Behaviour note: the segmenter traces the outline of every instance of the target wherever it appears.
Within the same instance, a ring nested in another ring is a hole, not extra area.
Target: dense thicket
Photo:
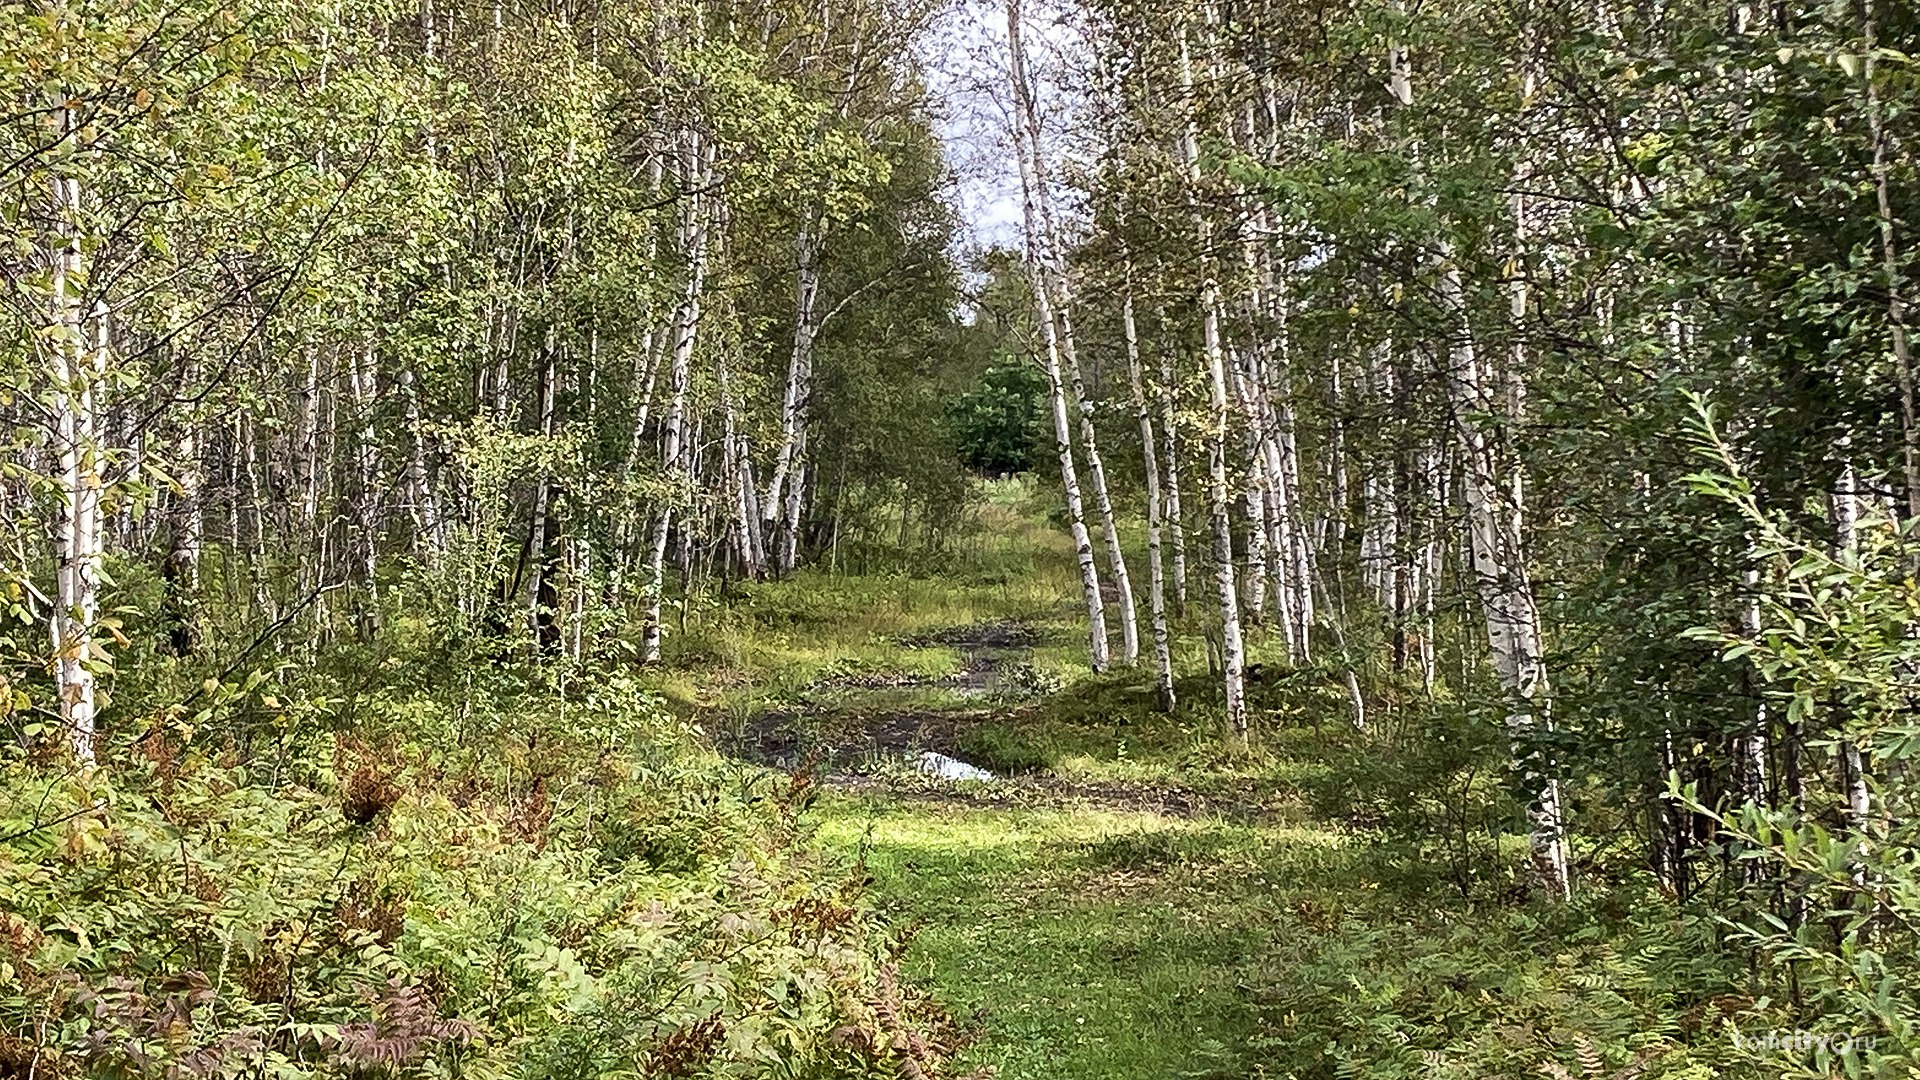
[[[1476,774],[1503,757],[1538,885],[1558,894],[1639,873],[1728,917],[1770,962],[1762,982],[1815,1015],[1908,1045],[1914,1032],[1912,847],[1913,539],[1920,489],[1907,307],[1914,265],[1904,212],[1915,194],[1911,9],[1855,4],[1172,4],[1120,0],[1088,4],[1068,17],[1079,41],[1036,80],[1017,2],[1008,4],[1014,142],[1025,163],[1028,267],[1063,414],[1056,432],[1071,518],[1094,526],[1082,556],[1097,656],[1113,607],[1102,607],[1101,515],[1079,499],[1095,439],[1064,422],[1075,405],[1100,422],[1099,443],[1144,464],[1153,610],[1197,600],[1208,614],[1159,629],[1207,638],[1232,731],[1259,731],[1242,652],[1325,672],[1382,755],[1424,764],[1379,771],[1406,818],[1474,796]],[[1074,332],[1134,383],[1083,389],[1072,357]],[[1077,127],[1043,132],[1043,87],[1067,86]],[[1068,191],[1084,216],[1053,211]]]
[[[342,632],[373,641],[398,589],[451,638],[506,636],[577,657],[607,636],[595,623],[634,617],[649,657],[688,582],[790,572],[804,551],[837,545],[876,501],[945,504],[957,478],[941,452],[928,368],[951,336],[952,300],[940,163],[899,31],[921,15],[891,8],[430,5],[22,8],[9,20],[7,161],[10,579],[18,584],[18,651],[34,656],[36,628],[57,613],[58,695],[19,672],[20,713],[59,711],[78,753],[88,752],[98,676],[117,650],[102,620],[103,558],[158,570],[170,653],[189,658],[210,629],[273,628],[276,640],[322,646]]]
[[[929,13],[909,3],[88,0],[0,4],[0,498],[0,656],[0,1075],[372,1075],[396,1068],[582,1077],[624,1070],[881,1068],[904,1008],[866,924],[794,856],[784,803],[717,765],[632,677],[719,581],[785,575],[814,554],[866,559],[901,514],[950,516],[966,500],[932,375],[955,335],[944,171],[908,46]]]

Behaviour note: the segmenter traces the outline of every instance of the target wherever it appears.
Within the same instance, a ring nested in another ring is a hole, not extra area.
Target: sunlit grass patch
[[[1276,882],[1341,873],[1352,856],[1339,833],[1291,827],[1243,826],[1095,807],[986,809],[833,796],[819,806],[817,841],[863,863],[883,914],[916,930],[907,970],[938,987],[943,1001],[983,1037],[962,1056],[967,1065],[993,1065],[1002,1078],[1235,1076],[1258,1020],[1243,989],[1259,973],[1247,944],[1268,934]]]

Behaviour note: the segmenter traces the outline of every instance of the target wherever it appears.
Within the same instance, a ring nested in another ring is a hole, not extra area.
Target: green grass
[[[703,614],[678,650],[695,707],[743,720],[764,709],[804,704],[814,724],[905,709],[955,709],[961,754],[1017,779],[981,788],[943,789],[900,768],[878,785],[824,791],[805,816],[819,850],[870,880],[868,904],[912,938],[902,968],[956,1018],[960,1039],[950,1073],[1014,1080],[1163,1080],[1174,1077],[1694,1078],[1779,1075],[1734,1067],[1727,1030],[1746,1003],[1710,924],[1688,917],[1631,876],[1564,906],[1524,895],[1523,849],[1495,770],[1478,769],[1464,740],[1409,737],[1405,719],[1365,737],[1352,730],[1338,670],[1281,671],[1248,688],[1257,728],[1251,749],[1226,738],[1198,627],[1188,627],[1179,656],[1181,711],[1158,714],[1144,668],[1088,675],[1073,555],[1032,485],[990,485],[977,531],[938,576],[803,574],[788,582],[752,586]],[[901,644],[939,630],[1006,620],[1022,621],[1040,634],[1027,658],[1044,693],[1023,703],[962,700],[935,685],[844,692],[821,680],[858,673],[946,674],[961,660],[952,647]],[[1448,816],[1469,776],[1480,817]],[[1278,644],[1255,637],[1253,655],[1270,659]],[[1457,723],[1428,707],[1421,724]]]
[[[914,934],[904,967],[956,1016],[963,1038],[955,1073],[987,1067],[1002,1080],[1117,1080],[1180,1077],[1527,1077],[1636,1075],[1684,1078],[1767,1076],[1725,1063],[1732,1014],[1743,1008],[1704,926],[1645,893],[1596,894],[1571,907],[1499,899],[1462,903],[1429,875],[1408,872],[1418,856],[1368,832],[1282,812],[1247,821],[1189,820],[1095,805],[978,807],[833,793],[812,810],[817,842],[865,869],[877,914]],[[1641,1074],[1622,1073],[1635,1058],[1657,1052],[1656,1066]]]
[[[1258,977],[1258,963],[1247,942],[1262,938],[1267,913],[1254,897],[1266,875],[1288,865],[1272,857],[1283,846],[1304,866],[1340,843],[1337,834],[1174,822],[1154,814],[1086,809],[951,809],[838,797],[821,807],[820,841],[863,858],[882,913],[917,930],[907,969],[932,984],[972,1038],[960,1059],[961,1070],[991,1065],[1003,1079],[1060,1077],[1160,1078],[1190,1075],[1241,1075],[1237,1052],[1257,1023],[1244,988]]]
[[[895,672],[937,676],[953,671],[958,657],[952,648],[922,645],[903,649],[902,642],[947,629],[1007,620],[1024,622],[1046,638],[1033,661],[1060,676],[1085,670],[1085,648],[1073,607],[1078,590],[1068,537],[1048,525],[1039,507],[1043,496],[1028,479],[985,482],[985,498],[973,510],[974,526],[936,570],[855,575],[809,567],[780,582],[736,583],[726,589],[690,598],[687,633],[668,638],[671,673],[659,683],[671,702],[690,708],[721,708],[740,715],[785,700],[833,674]]]

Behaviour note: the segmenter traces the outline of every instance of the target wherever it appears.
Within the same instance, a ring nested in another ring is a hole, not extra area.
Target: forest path
[[[788,769],[810,768],[817,789],[801,820],[833,867],[864,879],[873,909],[910,937],[902,972],[955,1017],[958,1046],[941,1076],[1015,1080],[1170,1080],[1177,1077],[1486,1076],[1490,1069],[1440,1067],[1436,1047],[1477,1062],[1570,1057],[1571,1034],[1536,1026],[1570,1000],[1609,1031],[1630,1029],[1633,1004],[1591,974],[1618,966],[1611,940],[1570,940],[1584,914],[1514,901],[1509,875],[1485,847],[1432,842],[1451,833],[1450,789],[1408,788],[1407,762],[1353,737],[1342,684],[1311,671],[1253,681],[1257,747],[1238,751],[1220,729],[1221,702],[1192,627],[1177,658],[1180,710],[1156,711],[1150,665],[1089,675],[1075,552],[1045,493],[1026,483],[988,484],[972,530],[938,564],[815,571],[741,589],[685,649],[690,703],[738,756]],[[922,772],[916,756],[928,749],[992,770],[995,781],[953,783]],[[1254,658],[1272,659],[1280,643],[1254,636]]]
[[[1099,691],[1061,685],[1035,666],[1035,652],[1061,631],[1007,617],[900,637],[893,656],[814,679],[747,722],[734,744],[740,755],[812,775],[821,792],[810,814],[821,845],[863,867],[880,910],[913,936],[905,969],[956,1018],[960,1046],[954,1076],[983,1068],[1003,1080],[1247,1075],[1245,1051],[1259,1028],[1259,997],[1271,896],[1293,853],[1331,851],[1336,835],[1286,824],[1274,784],[1220,774],[1189,778],[1173,757],[1192,741],[1182,729],[1136,727],[1132,715],[1108,716]],[[926,750],[992,770],[991,781],[949,781],[920,767]],[[1125,711],[1145,700],[1129,681],[1105,687]],[[943,670],[929,668],[924,650],[951,650]],[[1128,739],[1138,737],[1146,756],[1130,759]]]
[[[1312,810],[1306,793],[1332,784],[1314,715],[1266,701],[1286,753],[1235,753],[1217,726],[1218,698],[1200,655],[1183,656],[1182,711],[1156,711],[1149,666],[1087,674],[1084,612],[1071,540],[1052,518],[1050,495],[1024,484],[991,484],[970,533],[939,572],[812,572],[743,590],[703,639],[689,644],[690,669],[706,681],[704,719],[736,756],[791,771],[808,769],[817,789],[802,818],[823,853],[868,882],[868,902],[910,939],[902,971],[955,1017],[958,1048],[944,1075],[1020,1080],[1131,1080],[1329,1073],[1324,1059],[1335,1029],[1322,1004],[1347,1018],[1355,958],[1368,956],[1377,926],[1405,926],[1405,898],[1381,887],[1378,848]],[[994,772],[991,782],[949,782],[921,771],[920,752],[935,751]],[[1324,714],[1341,716],[1337,687]],[[1399,956],[1381,977],[1399,978]]]
[[[811,681],[792,702],[779,704],[756,715],[732,742],[736,755],[791,772],[804,769],[826,790],[881,795],[908,802],[979,807],[1066,807],[1118,813],[1138,812],[1186,819],[1216,811],[1244,816],[1258,808],[1220,804],[1220,799],[1178,784],[1093,778],[1060,773],[1018,754],[1010,761],[983,735],[1042,710],[1047,684],[1032,666],[1032,653],[1042,633],[1023,621],[1004,619],[949,628],[901,640],[901,650],[950,647],[957,657],[951,671],[932,675],[903,664],[860,673],[831,675]],[[988,780],[954,779],[940,775],[938,762],[992,773]]]

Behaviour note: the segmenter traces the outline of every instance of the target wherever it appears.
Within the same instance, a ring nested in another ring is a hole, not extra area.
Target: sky
[[[1018,246],[1021,230],[1021,208],[1018,172],[1006,130],[1007,114],[1003,100],[1006,50],[1003,8],[989,0],[965,0],[948,8],[921,42],[922,63],[936,106],[937,129],[955,179],[954,203],[961,218],[963,247]]]
[[[960,0],[943,13],[920,43],[921,60],[936,107],[936,126],[955,177],[955,204],[962,221],[962,248],[976,250],[997,246],[1018,247],[1022,239],[1022,210],[1019,175],[1008,132],[1007,55],[1004,7],[998,0]],[[1025,22],[1030,67],[1039,74],[1044,127],[1068,98],[1046,74],[1059,66],[1059,57],[1076,43],[1076,32],[1028,0]]]

